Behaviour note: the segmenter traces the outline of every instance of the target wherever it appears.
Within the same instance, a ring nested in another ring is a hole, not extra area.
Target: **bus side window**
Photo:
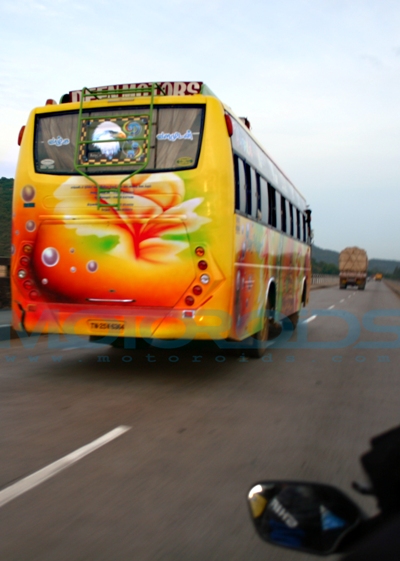
[[[281,229],[283,232],[287,232],[287,224],[286,205],[286,200],[284,196],[282,194],[280,199],[281,201]]]
[[[289,203],[289,208],[290,226],[290,235],[293,236],[294,236],[294,218],[293,207],[292,203]]]
[[[245,174],[244,163],[239,157],[235,155],[234,157],[235,179],[235,209],[245,213],[246,211],[246,187]]]
[[[293,220],[293,237],[296,238],[297,236],[297,218],[296,209],[292,204]]]
[[[296,218],[297,226],[296,235],[297,239],[301,240],[300,225],[300,212],[297,208],[296,211]]]
[[[245,182],[246,200],[246,204],[245,213],[249,216],[253,215],[252,214],[253,207],[252,202],[252,181],[253,179],[252,174],[252,170],[249,164],[245,163],[244,165],[245,171]]]
[[[261,205],[261,210],[262,222],[267,225],[269,224],[269,204],[268,189],[268,185],[264,178],[260,178],[260,193],[261,197],[260,201]]]
[[[255,191],[256,211],[256,216],[257,220],[262,221],[262,202],[261,195],[261,180],[260,176],[257,172],[256,175],[256,187]]]
[[[257,218],[258,214],[258,198],[259,182],[257,179],[258,175],[253,168],[250,168],[251,184],[250,201],[251,199],[251,211],[249,208],[248,212],[253,218]]]
[[[276,227],[277,225],[276,199],[276,191],[274,187],[268,183],[268,193],[269,211],[268,222],[270,226]]]
[[[286,231],[289,235],[290,233],[290,213],[289,202],[286,198],[285,209],[286,207]]]

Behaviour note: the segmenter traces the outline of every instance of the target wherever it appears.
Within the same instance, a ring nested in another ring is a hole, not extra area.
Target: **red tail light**
[[[191,306],[194,304],[194,298],[190,295],[186,297],[185,300],[186,305]]]
[[[227,114],[225,112],[225,118],[228,134],[230,138],[233,134],[233,123],[231,117]]]
[[[197,296],[201,294],[202,292],[202,287],[198,285],[195,285],[193,288],[193,294],[197,295]]]
[[[23,134],[24,136],[25,126],[22,126],[19,132],[18,139],[18,146],[20,146],[22,142]]]
[[[208,266],[207,262],[203,260],[202,260],[198,262],[198,266],[200,270],[206,270]]]

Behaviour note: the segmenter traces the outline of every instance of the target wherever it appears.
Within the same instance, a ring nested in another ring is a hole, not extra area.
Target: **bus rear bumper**
[[[127,310],[123,307],[112,307],[94,308],[90,306],[83,306],[61,304],[42,307],[27,306],[25,310],[20,306],[14,316],[14,328],[30,333],[51,334],[49,333],[84,336],[119,338],[123,337],[130,338],[183,339],[217,340],[225,339],[229,336],[231,324],[231,315],[221,310],[190,310],[158,308],[140,308]]]

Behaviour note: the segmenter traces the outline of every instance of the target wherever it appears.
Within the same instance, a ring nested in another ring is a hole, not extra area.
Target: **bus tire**
[[[294,330],[296,329],[298,322],[299,321],[300,311],[298,311],[288,316],[289,321],[290,319],[291,324],[291,328]]]
[[[264,345],[269,339],[272,332],[274,328],[274,311],[270,303],[269,298],[267,304],[264,310],[263,325],[260,331],[253,335],[252,339],[252,347],[248,349],[246,354],[251,358],[260,358],[264,355],[266,351],[266,347]]]
[[[300,309],[287,317],[288,320],[290,320],[290,323],[288,327],[290,329],[295,330],[298,324],[301,310],[301,307],[306,305],[306,283],[303,288],[301,300]]]

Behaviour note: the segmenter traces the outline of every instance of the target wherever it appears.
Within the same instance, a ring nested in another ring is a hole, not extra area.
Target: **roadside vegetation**
[[[312,259],[312,270],[314,274],[338,275],[339,275],[339,270],[338,266],[332,263],[327,263],[322,261],[318,261],[314,259]]]
[[[2,177],[0,180],[0,256],[10,256],[11,232],[11,208],[12,204],[13,180],[14,179]]]

